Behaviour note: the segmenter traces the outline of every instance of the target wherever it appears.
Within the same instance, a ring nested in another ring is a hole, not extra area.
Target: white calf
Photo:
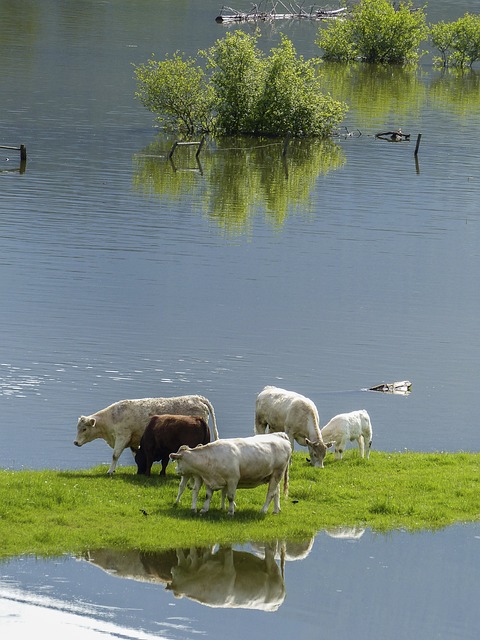
[[[328,440],[331,444],[335,444],[335,459],[341,459],[348,441],[357,441],[361,457],[369,458],[370,450],[372,442],[372,427],[369,415],[366,410],[359,410],[348,413],[338,414],[330,420],[321,430],[324,440]]]

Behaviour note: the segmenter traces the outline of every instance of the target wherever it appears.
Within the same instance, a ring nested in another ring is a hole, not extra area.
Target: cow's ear
[[[178,459],[181,457],[181,453],[171,453],[169,457],[173,460]]]
[[[324,443],[326,447],[327,448],[328,448],[332,447],[335,443],[335,441],[331,441],[333,442]]]
[[[305,441],[308,446],[312,445],[313,443],[307,438],[305,438]]]
[[[96,421],[95,418],[91,418],[87,420],[86,423],[87,426],[91,427],[95,426]]]

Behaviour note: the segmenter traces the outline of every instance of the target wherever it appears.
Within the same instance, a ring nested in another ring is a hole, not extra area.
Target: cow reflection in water
[[[85,555],[85,559],[110,573],[119,577],[164,584],[178,598],[186,597],[192,600],[211,607],[256,609],[266,611],[276,611],[285,599],[285,587],[283,570],[275,560],[276,545],[265,545],[261,558],[249,552],[235,550],[230,547],[200,549],[192,548],[188,550],[180,549],[157,553],[147,553],[132,551],[124,553],[106,549],[92,550]]]
[[[305,559],[310,553],[313,547],[315,537],[310,537],[312,538],[291,540],[277,540],[272,543],[269,543],[271,549],[273,549],[274,557],[281,562],[282,572],[284,575],[284,566],[286,561],[296,561]],[[252,549],[256,556],[261,556],[266,553],[266,544],[256,542],[251,544]]]
[[[349,540],[359,540],[363,535],[365,531],[365,528],[357,527],[335,527],[333,528],[325,529],[326,535],[332,538],[338,539]]]
[[[177,597],[186,597],[211,607],[256,609],[266,611],[276,611],[285,600],[285,585],[282,573],[275,560],[272,547],[266,546],[264,557],[260,558],[248,552],[234,550],[230,547],[222,547],[216,551],[208,550],[200,553],[194,548],[187,554],[181,550],[177,550],[178,564],[172,568],[172,581],[166,586]]]
[[[84,559],[102,569],[108,573],[115,576],[126,579],[132,579],[137,581],[167,584],[171,579],[171,568],[177,561],[175,549],[163,552],[142,552],[134,550],[122,551],[111,549],[97,549],[87,551],[83,556]]]

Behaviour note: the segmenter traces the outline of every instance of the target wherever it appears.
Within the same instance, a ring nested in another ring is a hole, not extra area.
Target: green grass
[[[282,495],[282,512],[274,517],[271,506],[266,517],[259,513],[266,494],[266,486],[237,492],[235,517],[231,518],[219,510],[220,494],[216,493],[209,513],[204,516],[193,515],[190,510],[191,491],[184,492],[179,508],[173,507],[179,480],[170,464],[165,478],[159,478],[157,465],[152,477],[137,476],[135,467],[119,467],[114,477],[106,476],[107,466],[81,471],[18,471],[0,470],[0,557],[6,558],[22,554],[45,556],[82,552],[94,548],[136,549],[146,551],[158,551],[176,547],[204,546],[216,543],[245,543],[249,541],[311,537],[321,529],[340,526],[363,526],[375,531],[437,529],[459,522],[480,521],[480,453],[396,453],[372,452],[369,461],[360,459],[356,450],[350,449],[341,461],[335,462],[331,454],[327,457],[324,470],[307,465],[305,452],[295,452],[290,473],[290,491],[287,499]]]

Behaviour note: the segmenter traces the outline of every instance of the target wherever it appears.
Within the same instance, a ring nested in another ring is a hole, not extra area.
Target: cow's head
[[[95,418],[91,417],[84,416],[80,416],[78,420],[77,427],[77,436],[74,444],[79,447],[86,443],[91,441],[97,437],[96,428],[96,422]]]
[[[144,450],[141,445],[136,451],[134,455],[135,461],[137,465],[137,474],[144,475],[146,474],[146,465],[147,467],[146,455]]]
[[[327,451],[328,446],[332,446],[330,443],[326,444],[320,440],[313,442],[306,438],[305,440],[309,451],[310,459],[310,463],[312,466],[324,468],[323,461]]]
[[[184,454],[185,452],[191,449],[186,445],[181,445],[176,453],[170,453],[170,459],[176,462],[176,470],[177,474],[182,475],[185,471],[183,462]]]

